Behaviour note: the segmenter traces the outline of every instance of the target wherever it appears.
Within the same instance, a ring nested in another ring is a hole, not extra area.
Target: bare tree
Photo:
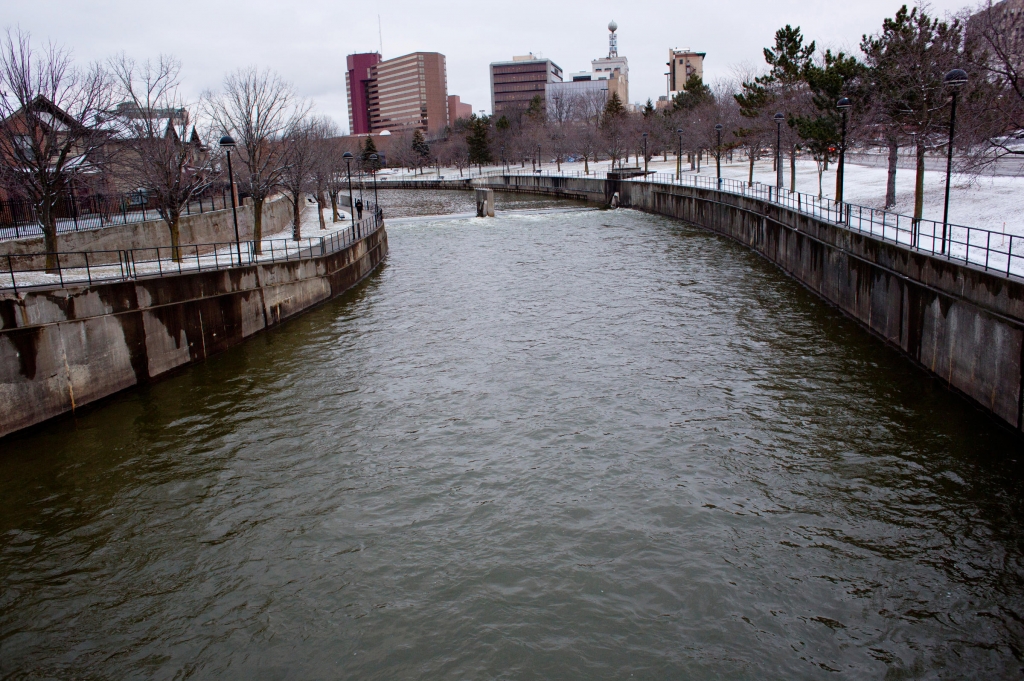
[[[319,137],[318,125],[315,120],[303,118],[293,121],[280,144],[284,151],[283,156],[284,163],[280,178],[280,186],[284,191],[286,197],[292,205],[293,213],[293,238],[298,242],[301,238],[301,213],[306,193],[312,189],[314,175],[319,159],[323,139]]]
[[[966,21],[966,44],[974,49],[973,58],[975,70],[984,75],[990,90],[990,96],[985,98],[987,129],[980,134],[990,141],[987,157],[978,161],[988,162],[1007,155],[1024,156],[1024,146],[1014,134],[1024,129],[1024,13],[1019,3],[986,1],[978,11]],[[972,119],[977,120],[980,116],[974,115]]]
[[[108,133],[100,127],[102,114],[110,108],[112,92],[111,78],[99,64],[83,69],[74,67],[68,49],[51,44],[39,52],[33,49],[29,33],[9,30],[0,48],[0,151],[2,180],[14,193],[28,199],[33,204],[44,234],[47,270],[55,270],[58,245],[56,226],[56,211],[59,199],[70,191],[72,179],[98,161]]]
[[[326,207],[326,193],[330,191],[332,177],[340,172],[341,152],[337,152],[334,142],[338,135],[338,127],[333,120],[325,116],[319,116],[312,119],[311,124],[316,142],[315,156],[311,176],[311,183],[318,206],[320,230],[326,230],[326,224],[323,212]],[[337,204],[336,197],[332,197],[332,221],[337,223]]]
[[[286,132],[308,113],[309,105],[296,97],[292,86],[270,71],[247,67],[226,76],[222,94],[206,93],[203,98],[205,110],[220,130],[235,137],[242,166],[241,183],[253,200],[253,236],[258,254],[262,237],[262,220],[265,201],[278,186],[286,169],[285,146],[279,143]]]
[[[156,207],[170,232],[172,259],[180,260],[180,217],[192,200],[211,185],[214,175],[209,155],[201,141],[187,106],[178,93],[180,62],[171,56],[161,56],[156,63],[146,62],[138,64],[123,54],[111,60],[110,66],[117,85],[116,92],[122,101],[115,110],[124,154],[119,155],[120,164],[133,185],[155,198]]]

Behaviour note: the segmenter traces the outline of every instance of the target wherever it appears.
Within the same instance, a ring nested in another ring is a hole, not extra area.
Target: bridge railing
[[[1024,236],[975,227],[914,218],[903,214],[830,199],[761,183],[696,175],[653,172],[644,177],[634,177],[620,181],[654,183],[692,187],[758,199],[861,233],[865,234],[934,256],[975,266],[1005,276],[1024,276]],[[545,169],[537,171],[513,169],[505,175],[601,179],[607,179],[607,171],[585,173],[579,172],[559,172]]]
[[[171,246],[129,249],[0,255],[0,291],[17,291],[135,280],[280,262],[316,258],[339,251],[383,227],[383,215],[370,200],[364,208],[364,217],[348,227],[320,237],[315,236],[297,240],[284,238],[260,240],[258,250],[256,241],[220,242],[179,245],[177,257]],[[52,256],[54,267],[46,268],[46,255]]]
[[[57,234],[62,234],[102,229],[107,227],[162,219],[153,195],[142,191],[115,194],[64,195],[58,198],[52,209]],[[22,199],[0,200],[0,240],[42,236],[43,232],[34,202]],[[226,185],[211,188],[197,196],[184,207],[182,217],[230,208],[230,192]]]

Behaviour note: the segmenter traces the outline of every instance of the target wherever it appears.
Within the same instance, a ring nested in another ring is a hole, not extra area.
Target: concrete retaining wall
[[[504,190],[583,198],[608,204],[616,192],[622,206],[685,220],[729,237],[752,248],[886,342],[1019,433],[1024,425],[1024,376],[1024,284],[973,267],[950,262],[865,235],[760,200],[707,190],[666,184],[574,178],[511,176],[473,181],[475,185]]]
[[[375,269],[388,251],[387,234],[383,228],[339,252],[319,258],[86,287],[2,295],[0,303],[0,436],[37,424],[226,349],[267,328],[346,291]]]
[[[170,246],[170,232],[164,220],[151,220],[57,235],[59,250],[63,252],[90,251],[113,251],[109,253],[97,253],[89,259],[95,264],[118,262],[116,250],[143,249]],[[206,244],[220,242],[233,242],[235,238],[232,210],[228,209],[183,217],[180,222],[180,243],[185,244]],[[283,230],[292,220],[291,204],[285,199],[279,198],[264,204],[263,236]],[[0,255],[19,255],[45,252],[43,236],[0,241]],[[242,240],[252,239],[253,231],[252,205],[245,205],[238,208],[239,235]],[[42,267],[46,264],[41,257],[35,264],[21,257],[18,261],[18,267]]]

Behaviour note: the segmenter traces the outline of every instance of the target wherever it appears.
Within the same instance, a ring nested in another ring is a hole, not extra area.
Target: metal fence
[[[67,252],[52,253],[55,267],[47,269],[45,263],[46,253],[37,253],[0,256],[0,290],[15,291],[134,280],[263,264],[320,257],[338,251],[375,232],[383,226],[383,214],[369,201],[364,210],[364,217],[348,227],[321,237],[311,237],[297,241],[293,239],[264,239],[259,242],[259,253],[256,241],[224,242],[181,245],[176,259],[170,246],[119,250]]]
[[[99,229],[113,225],[126,224],[161,219],[154,196],[143,191],[116,194],[67,195],[59,198],[54,209],[56,217],[56,230],[58,234]],[[34,203],[23,199],[0,200],[0,241],[25,237],[41,236],[43,232]],[[231,208],[229,187],[219,185],[202,193],[186,206],[184,215],[200,214],[212,211]]]
[[[972,265],[1005,276],[1024,276],[1024,236],[997,231],[921,219],[917,220],[910,216],[850,203],[839,203],[833,200],[760,183],[696,175],[651,172],[645,177],[635,177],[621,182],[657,183],[698,188],[758,199],[862,233],[940,258]],[[514,169],[504,175],[519,176],[545,176],[571,178],[607,179],[607,172],[561,172],[545,170],[535,171]]]

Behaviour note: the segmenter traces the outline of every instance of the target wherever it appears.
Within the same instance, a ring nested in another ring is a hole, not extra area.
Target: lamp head
[[[852,103],[850,99],[846,97],[842,97],[844,98],[839,99],[836,105],[839,110],[844,112],[852,108]]]
[[[777,124],[781,124],[784,121],[785,117],[783,113],[779,112],[775,114],[773,118]]]
[[[681,135],[683,133],[683,129],[682,128],[678,128],[676,131],[676,133]]]
[[[347,161],[351,161],[354,157],[352,153],[347,151],[343,153],[342,158],[346,160]]]
[[[374,153],[375,154],[369,154],[371,155],[367,158],[371,161],[375,161],[374,162],[378,160],[378,155]]]
[[[717,132],[721,132],[723,130],[723,126],[722,124],[718,124],[714,127]]]
[[[968,82],[968,74],[962,69],[953,69],[944,76],[943,82],[946,87],[954,91],[958,90]]]
[[[642,135],[642,137],[646,139],[648,137],[648,133],[647,132],[643,132]]]
[[[220,138],[219,143],[220,148],[226,148],[228,149],[236,147],[236,143],[230,135],[225,134]]]

